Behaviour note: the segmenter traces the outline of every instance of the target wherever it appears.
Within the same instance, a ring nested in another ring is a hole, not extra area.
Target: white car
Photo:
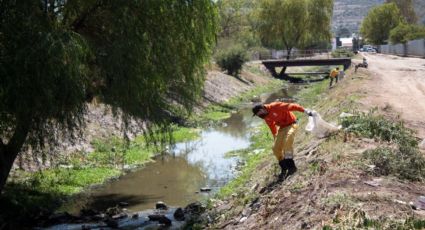
[[[367,47],[366,52],[376,53],[377,52],[376,49],[372,48],[368,48]]]

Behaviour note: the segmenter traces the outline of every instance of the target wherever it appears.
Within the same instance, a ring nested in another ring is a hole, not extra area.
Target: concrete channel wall
[[[410,41],[405,44],[385,45],[380,45],[378,48],[379,52],[385,54],[390,54],[402,56],[408,56],[425,57],[425,39],[420,39],[416,40]]]

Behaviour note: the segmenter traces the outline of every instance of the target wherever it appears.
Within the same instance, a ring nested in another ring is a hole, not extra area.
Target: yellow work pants
[[[284,159],[292,159],[293,157],[294,150],[293,145],[296,131],[298,127],[298,125],[297,124],[293,124],[288,126],[287,127],[279,128],[274,144],[273,149],[274,154],[276,157],[278,161],[280,161]]]

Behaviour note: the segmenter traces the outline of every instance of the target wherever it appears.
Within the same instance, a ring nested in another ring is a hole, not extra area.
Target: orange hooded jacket
[[[285,127],[292,124],[296,122],[296,116],[290,111],[295,111],[304,112],[305,109],[301,106],[297,104],[292,103],[276,102],[272,102],[274,103],[266,104],[264,105],[267,111],[268,111],[268,115],[264,118],[265,121],[269,127],[274,137],[277,133],[277,126],[281,127]]]
[[[338,76],[339,72],[337,69],[333,69],[330,74],[330,77],[334,78]]]

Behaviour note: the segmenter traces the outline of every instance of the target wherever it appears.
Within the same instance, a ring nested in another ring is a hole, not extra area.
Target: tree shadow
[[[0,230],[13,229],[29,229],[35,226],[43,219],[45,219],[53,213],[56,209],[60,207],[61,203],[69,197],[63,194],[48,192],[44,192],[36,190],[29,185],[21,183],[8,183],[0,197]]]
[[[105,194],[101,195],[90,196],[91,201],[86,205],[86,208],[95,210],[100,211],[105,211],[109,208],[114,207],[118,205],[123,204],[131,206],[149,203],[160,200],[162,198],[161,196],[149,195],[136,195],[138,196],[133,195],[111,194]]]

